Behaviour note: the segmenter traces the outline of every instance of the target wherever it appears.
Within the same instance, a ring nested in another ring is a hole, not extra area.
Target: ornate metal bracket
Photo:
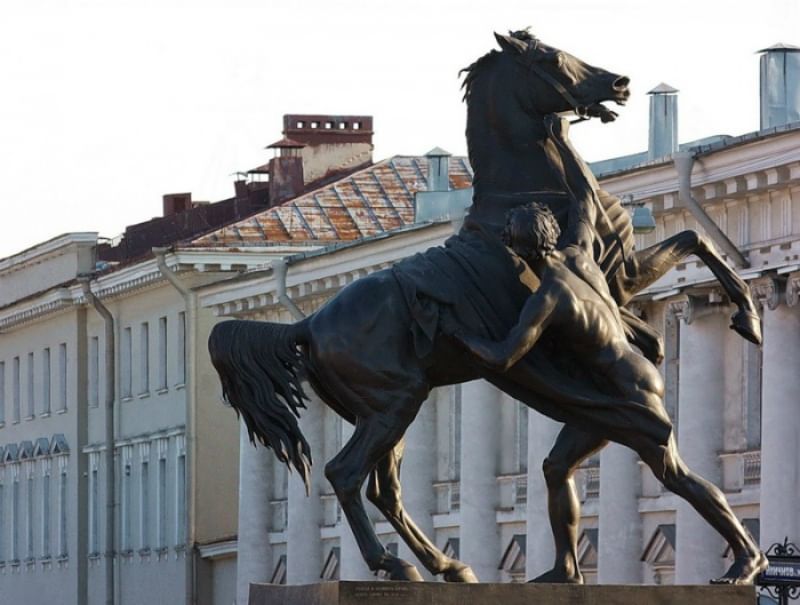
[[[777,600],[780,605],[788,605],[788,600],[796,600],[800,595],[800,578],[792,578],[785,574],[780,574],[772,572],[773,567],[780,567],[782,563],[800,570],[800,549],[786,537],[782,543],[775,543],[767,549],[766,554],[770,561],[770,567],[758,577],[757,583],[760,591],[765,592],[773,598]]]

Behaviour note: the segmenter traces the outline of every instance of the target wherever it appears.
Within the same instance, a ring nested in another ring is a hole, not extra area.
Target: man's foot
[[[570,584],[583,584],[584,580],[581,572],[569,573],[564,569],[555,568],[544,573],[529,581],[531,583],[547,583]]]
[[[743,584],[748,585],[753,584],[757,576],[768,568],[768,559],[761,551],[755,555],[736,558],[731,566],[723,576],[719,578],[710,580],[712,584]]]
[[[730,327],[747,340],[757,345],[762,344],[762,337],[760,319],[757,313],[753,311],[741,310],[732,316]]]

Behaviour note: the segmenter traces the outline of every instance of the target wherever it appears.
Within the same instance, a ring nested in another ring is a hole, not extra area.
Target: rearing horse
[[[503,51],[490,53],[471,67],[467,79],[469,147],[475,173],[475,199],[463,231],[439,247],[363,278],[346,287],[310,317],[292,325],[232,320],[215,325],[209,340],[210,357],[222,383],[224,396],[242,417],[251,438],[272,449],[279,460],[296,469],[308,485],[311,450],[295,419],[304,406],[303,378],[329,407],[355,426],[354,434],[324,469],[370,570],[384,570],[394,580],[421,580],[417,568],[387,551],[377,538],[361,500],[361,486],[369,479],[366,493],[431,574],[442,574],[446,581],[477,581],[468,565],[447,556],[422,533],[402,507],[399,478],[404,434],[433,387],[484,378],[531,407],[567,425],[559,440],[576,445],[571,452],[551,454],[547,483],[560,498],[573,499],[570,478],[576,464],[610,438],[634,449],[668,488],[688,500],[729,542],[738,561],[746,561],[754,546],[719,494],[697,489],[694,477],[670,449],[671,426],[664,413],[621,400],[618,394],[600,392],[592,382],[564,373],[557,335],[546,335],[528,355],[506,372],[493,372],[479,365],[438,328],[441,311],[453,316],[473,332],[494,339],[502,338],[516,321],[523,304],[539,283],[524,263],[509,252],[494,233],[507,209],[535,198],[564,210],[572,204],[559,171],[544,161],[545,116],[574,109],[587,116],[614,117],[600,102],[627,98],[627,79],[588,65],[567,54],[540,44],[528,35],[497,36]],[[602,257],[617,260],[604,267],[620,304],[657,277],[653,275],[682,254],[697,253],[727,280],[731,297],[745,314],[753,312],[747,289],[701,239],[692,235],[693,246],[670,244],[667,250],[633,254],[629,220],[615,199],[602,195],[604,224],[597,227],[606,242]],[[735,562],[723,581],[752,582],[752,566]],[[566,558],[574,552],[575,535],[556,533],[557,549]],[[572,578],[559,573],[558,562],[548,580],[582,581],[576,566]],[[631,320],[631,337],[641,336],[645,328]]]

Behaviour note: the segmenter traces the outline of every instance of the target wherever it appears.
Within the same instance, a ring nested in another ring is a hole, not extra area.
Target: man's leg
[[[560,432],[552,449],[542,465],[548,490],[548,508],[555,545],[555,561],[553,569],[535,578],[532,582],[553,583],[583,583],[577,559],[577,534],[580,517],[580,502],[577,495],[573,478],[574,471],[582,462],[608,443],[603,437],[582,431],[565,424]]]
[[[757,575],[767,567],[767,559],[735,516],[722,493],[716,486],[690,471],[679,456],[673,433],[667,446],[656,446],[652,444],[635,448],[665,487],[691,504],[705,520],[721,534],[731,547],[734,557],[734,562],[722,578],[710,580],[714,583],[752,584]]]

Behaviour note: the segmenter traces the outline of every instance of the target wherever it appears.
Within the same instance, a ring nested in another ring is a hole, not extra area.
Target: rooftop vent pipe
[[[429,163],[428,186],[428,191],[447,191],[450,189],[449,176],[449,163],[450,153],[438,147],[436,147],[425,154]]]
[[[780,43],[758,51],[761,55],[760,60],[760,129],[766,129],[800,121],[800,47]]]
[[[678,90],[664,83],[663,82],[647,93],[650,97],[649,130],[648,161],[671,155],[678,150],[678,140],[677,136],[678,116],[677,94]]]

